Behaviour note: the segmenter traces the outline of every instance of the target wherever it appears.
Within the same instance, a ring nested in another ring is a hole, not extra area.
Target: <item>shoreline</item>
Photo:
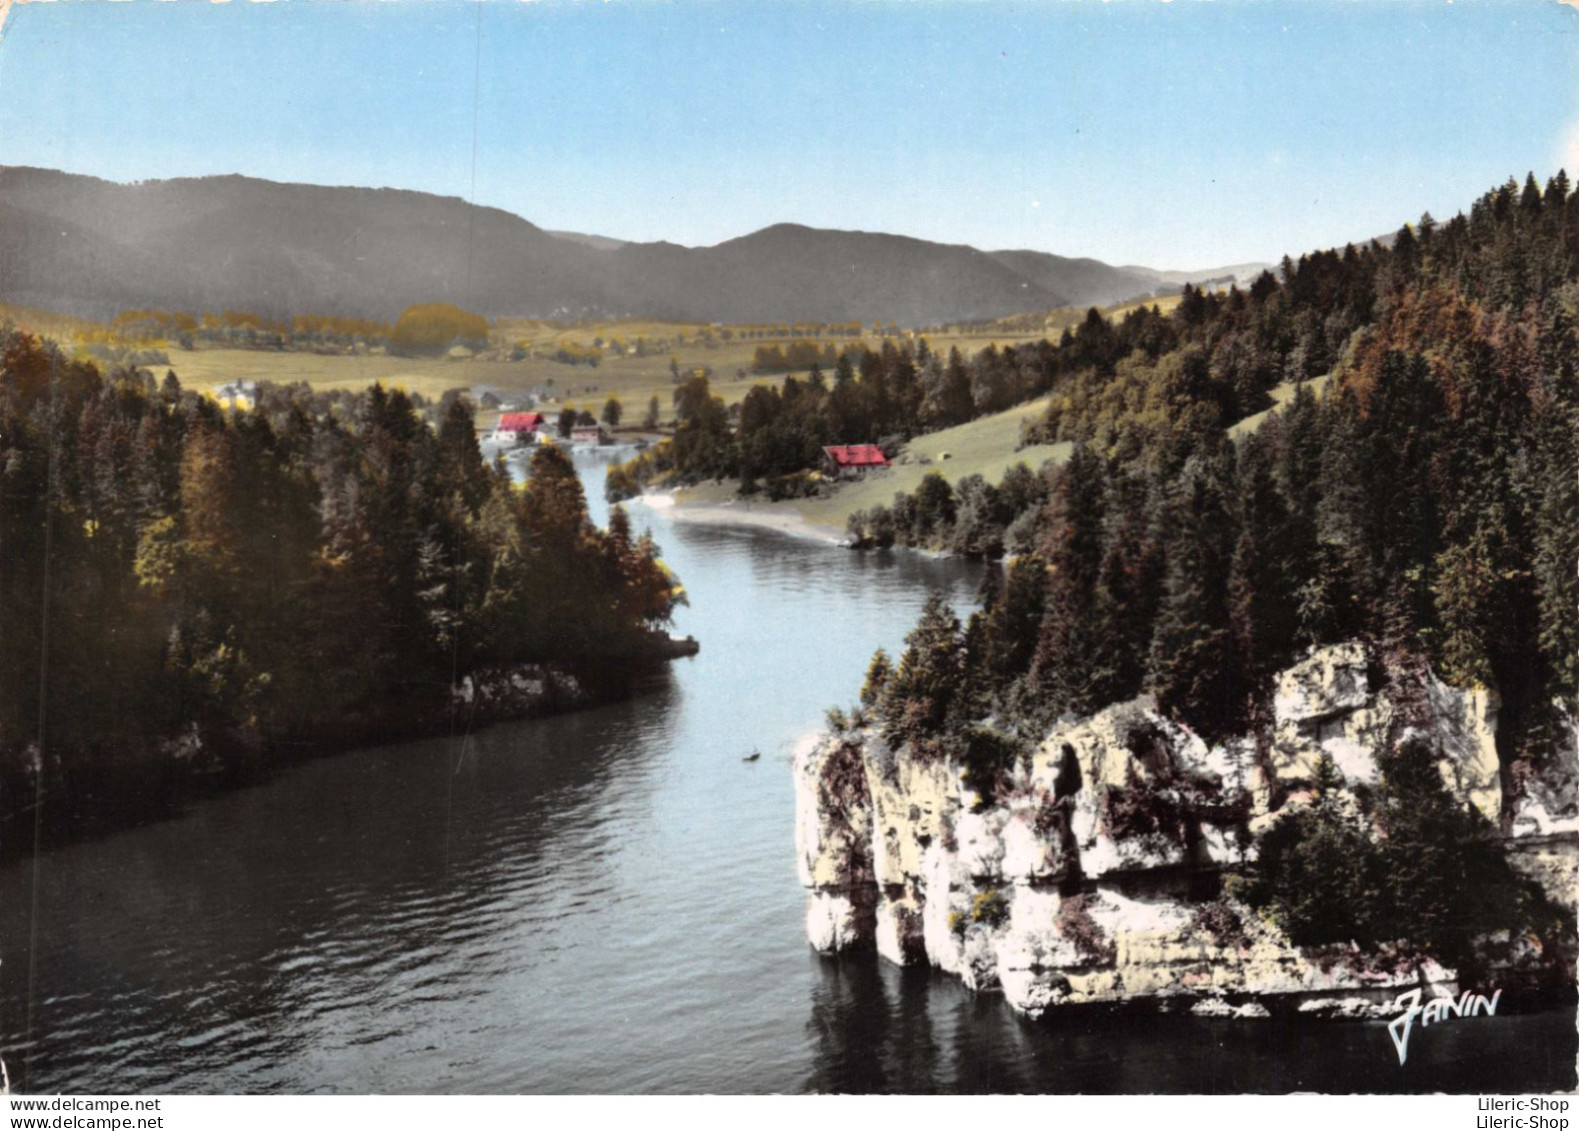
[[[683,488],[679,493],[667,492],[645,493],[632,501],[665,513],[676,521],[718,527],[732,526],[774,530],[795,537],[833,545],[846,545],[849,539],[843,530],[806,519],[788,503],[760,503],[732,499],[687,501]]]
[[[272,735],[190,721],[168,734],[130,738],[112,751],[98,745],[52,750],[46,759],[32,742],[0,751],[0,796],[12,799],[0,808],[0,863],[180,816],[190,803],[258,783],[289,766],[342,755],[360,748],[467,734],[497,725],[593,709],[640,695],[644,674],[700,652],[696,639],[655,633],[646,654],[631,658],[617,675],[595,664],[522,663],[474,670],[440,692],[429,691],[420,704],[394,694],[313,726]],[[31,825],[40,806],[50,815],[38,825],[38,837],[6,835]]]

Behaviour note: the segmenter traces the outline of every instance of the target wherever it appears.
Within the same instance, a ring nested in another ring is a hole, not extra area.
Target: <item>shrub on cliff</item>
[[[1444,786],[1437,765],[1436,753],[1425,739],[1418,737],[1403,744],[1384,763],[1376,817],[1382,835],[1377,851],[1384,881],[1380,886],[1377,919],[1384,930],[1420,940],[1433,949],[1452,956],[1467,954],[1470,940],[1477,934],[1527,925],[1529,906],[1525,883],[1509,867],[1493,827],[1479,811],[1453,797]]]
[[[1061,902],[1055,920],[1059,932],[1074,945],[1078,953],[1088,962],[1105,963],[1114,961],[1116,947],[1091,914],[1091,906],[1096,899],[1091,893],[1080,893],[1064,898]]]
[[[1353,941],[1364,944],[1377,942],[1377,915],[1382,877],[1374,832],[1341,788],[1341,777],[1329,758],[1323,757],[1317,766],[1315,799],[1309,806],[1287,811],[1258,840],[1257,866],[1244,890],[1248,904],[1269,914],[1296,946]]]
[[[1416,735],[1383,759],[1380,788],[1371,813],[1363,813],[1341,786],[1341,777],[1327,757],[1318,764],[1314,802],[1282,816],[1259,840],[1257,865],[1243,892],[1251,906],[1269,913],[1295,945],[1406,943],[1455,966],[1473,961],[1472,941],[1499,929],[1547,934],[1557,921],[1532,886],[1514,873],[1504,857],[1493,828],[1478,811],[1454,798],[1443,785],[1431,743]]]
[[[1012,737],[986,726],[976,726],[968,729],[962,737],[962,774],[964,783],[977,794],[976,809],[980,811],[994,804],[1015,762],[1022,752],[1022,747]]]
[[[1223,896],[1211,902],[1200,904],[1193,913],[1190,924],[1190,929],[1192,933],[1210,938],[1215,945],[1226,948],[1238,948],[1247,945],[1248,937],[1244,923],[1234,903]]]
[[[1139,777],[1132,768],[1123,787],[1108,786],[1103,788],[1101,795],[1101,815],[1109,833],[1114,839],[1136,840],[1159,845],[1173,844],[1183,846],[1187,840],[1187,813],[1177,790]]]
[[[969,921],[991,928],[1002,926],[1008,921],[1010,910],[1007,898],[996,887],[974,895]]]

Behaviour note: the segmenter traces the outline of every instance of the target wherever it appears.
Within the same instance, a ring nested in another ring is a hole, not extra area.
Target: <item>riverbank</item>
[[[843,544],[847,537],[842,527],[810,520],[798,510],[794,501],[771,502],[742,499],[733,495],[733,483],[723,486],[711,484],[639,496],[637,501],[680,522],[727,527],[746,527],[774,530],[796,537],[831,544]]]
[[[414,684],[393,695],[330,719],[304,722],[282,734],[264,735],[252,730],[190,722],[168,734],[128,736],[112,744],[62,750],[26,743],[0,752],[0,860],[177,816],[193,801],[264,781],[278,769],[369,745],[473,733],[498,724],[582,711],[629,699],[639,692],[645,676],[670,660],[697,655],[701,647],[695,639],[654,632],[645,653],[614,664],[519,664],[467,673],[456,684]]]

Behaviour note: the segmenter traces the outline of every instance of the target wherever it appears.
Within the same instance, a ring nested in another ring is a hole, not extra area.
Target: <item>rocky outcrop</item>
[[[1579,723],[1563,714],[1559,714],[1559,739],[1545,763],[1520,774],[1511,808],[1511,825],[1514,835],[1522,837],[1579,836]]]
[[[592,700],[574,674],[549,665],[523,664],[501,668],[483,669],[462,677],[451,689],[452,708],[464,713],[477,723],[529,717],[585,705]]]
[[[1439,766],[1448,787],[1471,802],[1494,823],[1501,818],[1502,800],[1499,763],[1495,743],[1497,704],[1495,694],[1483,688],[1455,689],[1444,685],[1429,669],[1389,672],[1375,670],[1361,645],[1350,643],[1322,648],[1278,676],[1272,704],[1274,721],[1269,763],[1271,786],[1296,789],[1310,781],[1318,757],[1328,755],[1350,784],[1374,785],[1378,779],[1376,752],[1416,731],[1424,732],[1440,750]]]
[[[1288,806],[1306,804],[1318,759],[1327,754],[1351,787],[1377,783],[1377,752],[1417,731],[1434,743],[1444,784],[1495,821],[1501,816],[1502,797],[1495,743],[1496,702],[1485,691],[1449,689],[1427,671],[1385,670],[1355,644],[1322,648],[1278,677],[1268,732],[1212,747],[1141,698],[1053,728],[990,799],[976,794],[956,763],[889,746],[865,729],[819,736],[796,751],[797,849],[801,881],[808,889],[807,937],[827,954],[866,945],[896,964],[931,963],[977,989],[1000,989],[1014,1008],[1034,1017],[1057,1005],[1146,998],[1188,1005],[1197,1012],[1250,1017],[1265,1009],[1256,999],[1288,995],[1307,1013],[1355,1017],[1386,1009],[1402,989],[1428,983],[1455,993],[1456,973],[1428,959],[1362,953],[1357,947],[1294,948],[1276,928],[1224,895],[1201,899],[1221,871],[1251,862],[1254,836]]]

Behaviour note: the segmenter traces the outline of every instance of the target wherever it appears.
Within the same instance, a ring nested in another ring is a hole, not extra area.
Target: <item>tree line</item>
[[[200,343],[215,346],[255,349],[343,349],[385,347],[408,353],[434,353],[458,344],[478,349],[488,345],[489,331],[487,320],[450,303],[415,304],[402,312],[394,324],[364,318],[310,314],[279,318],[236,309],[198,314],[149,308],[122,311],[105,328],[80,330],[74,336],[86,346],[172,346],[190,350]],[[561,360],[585,361],[581,356]]]
[[[146,370],[124,368],[107,374],[26,333],[0,331],[0,655],[0,759],[13,771],[47,719],[49,754],[62,767],[102,760],[143,736],[165,736],[193,726],[269,744],[313,737],[350,719],[390,712],[406,719],[449,709],[449,688],[466,673],[524,663],[593,667],[638,658],[683,596],[649,536],[635,537],[621,511],[604,531],[591,525],[579,479],[565,454],[551,444],[535,452],[527,485],[513,486],[503,464],[481,460],[470,402],[450,394],[424,418],[406,394],[376,385],[362,393],[315,394],[303,386],[261,385],[251,410],[233,413],[181,387],[173,371],[157,382]]]

